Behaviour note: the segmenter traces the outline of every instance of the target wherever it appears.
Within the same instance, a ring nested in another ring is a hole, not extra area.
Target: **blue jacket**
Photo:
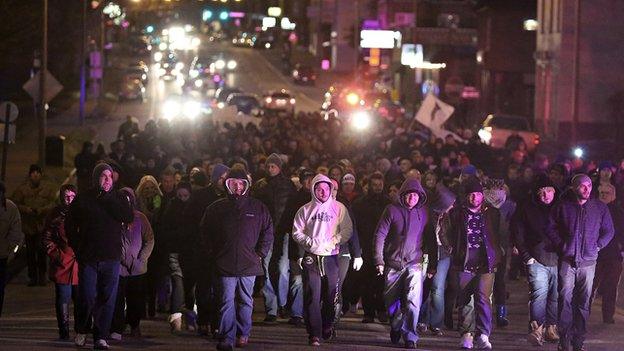
[[[546,234],[559,254],[560,260],[565,260],[577,266],[587,266],[596,262],[599,250],[607,246],[614,236],[614,227],[608,206],[596,199],[590,199],[583,205],[578,204],[575,198],[570,198],[562,201],[553,208],[548,223]]]

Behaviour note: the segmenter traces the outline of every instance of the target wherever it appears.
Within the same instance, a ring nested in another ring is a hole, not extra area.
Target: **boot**
[[[193,332],[197,331],[197,317],[196,313],[192,310],[188,310],[184,312],[184,313],[187,329],[189,331]]]
[[[59,331],[59,338],[62,340],[69,340],[69,304],[62,304],[60,307],[60,311],[58,311],[57,319],[58,323]]]
[[[498,306],[497,307],[497,326],[500,327],[505,327],[509,325],[509,320],[505,317],[507,317],[507,312],[506,305],[500,305]]]
[[[180,313],[174,313],[170,315],[169,320],[171,331],[173,333],[181,332],[182,328],[182,314]]]
[[[558,333],[557,326],[555,325],[550,325],[546,327],[544,337],[546,341],[554,343],[559,341],[560,338]]]
[[[544,330],[542,325],[539,325],[537,321],[531,321],[530,326],[531,330],[527,337],[527,340],[531,345],[536,346],[542,346],[543,344],[543,332]]]

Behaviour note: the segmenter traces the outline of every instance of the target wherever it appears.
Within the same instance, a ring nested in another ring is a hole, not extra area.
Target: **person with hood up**
[[[138,210],[134,191],[130,188],[122,188],[121,191],[130,201],[134,216],[132,221],[124,224],[122,243],[122,251],[119,284],[117,292],[116,305],[113,317],[111,339],[120,341],[127,322],[131,328],[131,337],[141,337],[140,321],[145,312],[145,274],[147,270],[147,263],[154,246],[154,236],[152,228],[146,216]]]
[[[613,185],[607,183],[599,186],[599,200],[607,204],[614,224],[615,232],[615,236],[607,246],[599,252],[597,263],[592,296],[599,292],[602,297],[602,311],[603,323],[607,324],[611,324],[615,323],[614,316],[620,278],[622,271],[622,266],[624,246],[624,211],[618,202],[616,202],[616,190]]]
[[[557,330],[558,294],[558,278],[557,273],[558,255],[546,233],[548,221],[552,210],[557,201],[556,185],[545,175],[540,175],[535,183],[531,199],[522,205],[513,216],[511,228],[514,244],[517,249],[522,260],[526,266],[529,286],[529,333],[527,339],[532,345],[539,346],[543,345],[544,341],[557,342],[559,338]]]
[[[262,291],[264,298],[266,315],[264,321],[271,323],[276,321],[278,315],[284,315],[288,295],[289,275],[288,244],[288,234],[284,233],[275,237],[274,245],[267,257],[262,261],[265,272],[265,279]],[[270,211],[273,223],[277,226],[280,222],[289,196],[297,190],[291,180],[283,174],[282,169],[284,165],[279,155],[274,153],[269,156],[265,163],[268,172],[268,176],[259,180],[252,189],[252,196],[263,202]]]
[[[406,349],[415,349],[418,338],[417,326],[422,296],[422,287],[425,269],[424,254],[431,253],[430,257],[437,256],[432,253],[433,243],[428,243],[423,234],[428,220],[427,210],[424,206],[427,200],[426,194],[418,180],[414,179],[409,179],[404,181],[399,191],[398,201],[386,206],[377,226],[374,241],[374,258],[377,274],[384,276],[384,299],[390,318],[390,339],[393,344],[398,344],[402,337]]]
[[[558,312],[559,350],[583,350],[586,335],[591,303],[591,295],[597,260],[599,251],[607,246],[614,236],[614,228],[611,216],[607,205],[597,199],[591,199],[592,181],[586,174],[581,173],[574,176],[571,181],[571,187],[567,193],[552,211],[548,224],[546,234],[559,254],[558,283]]]
[[[458,288],[459,329],[461,337],[460,346],[466,349],[493,349],[489,339],[492,327],[492,319],[491,298],[494,281],[494,274],[502,256],[502,251],[498,241],[500,214],[499,210],[484,203],[483,188],[478,178],[472,176],[462,182],[464,197],[464,202],[454,207],[443,220],[444,230],[440,230],[440,240],[447,254],[451,256],[451,268],[449,273],[454,287]],[[474,297],[474,307],[470,304]],[[473,342],[475,334],[477,341]]]
[[[496,305],[496,322],[498,327],[505,327],[510,324],[507,315],[506,301],[507,295],[506,286],[507,254],[510,250],[510,223],[517,206],[516,202],[510,198],[509,189],[502,179],[490,179],[487,183],[484,191],[484,195],[486,203],[500,211],[500,225],[498,233],[499,239],[499,244],[501,245],[502,253],[501,259],[496,271],[494,283],[494,302]]]
[[[234,166],[228,173],[225,184],[229,196],[216,201],[207,208],[201,223],[202,241],[204,256],[210,258],[210,262],[202,268],[214,270],[219,310],[219,339],[218,350],[232,350],[235,339],[237,347],[244,347],[248,344],[252,322],[253,300],[253,289],[255,277],[263,275],[262,259],[267,256],[273,244],[273,225],[269,210],[262,202],[249,196],[250,182],[245,170]]]
[[[112,168],[107,163],[100,163],[94,167],[92,179],[92,188],[84,193],[80,193],[71,204],[65,224],[70,246],[74,248],[79,267],[79,291],[78,298],[79,312],[76,325],[77,332],[75,342],[76,346],[84,346],[86,342],[86,334],[90,324],[90,319],[93,315],[93,336],[95,349],[108,349],[107,337],[108,338],[115,305],[122,253],[123,224],[133,222],[134,214],[128,197],[113,189]]]
[[[76,302],[78,286],[78,265],[73,248],[69,245],[67,235],[65,229],[65,220],[70,205],[73,201],[77,193],[77,189],[74,185],[66,184],[60,187],[59,194],[60,204],[53,209],[46,219],[43,234],[43,245],[50,259],[50,278],[55,284],[55,304],[57,323],[59,330],[59,338],[62,340],[69,340],[69,317],[70,312],[69,305],[70,301]],[[74,320],[75,322],[78,309],[74,307]]]
[[[7,263],[12,259],[18,248],[24,240],[24,235],[22,231],[21,220],[20,213],[16,204],[6,198],[6,188],[3,182],[0,181],[0,316],[2,315],[2,311],[4,296],[5,285],[7,281]]]
[[[298,210],[294,219],[292,231],[292,238],[305,252],[302,259],[304,290],[304,316],[311,346],[320,346],[320,338],[329,339],[333,335],[336,304],[339,294],[339,261],[340,245],[347,243],[353,232],[352,221],[345,206],[332,197],[333,184],[327,176],[319,174],[313,178],[311,190],[312,199]]]

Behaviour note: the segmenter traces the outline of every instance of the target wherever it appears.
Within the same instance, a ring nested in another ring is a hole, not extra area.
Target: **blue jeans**
[[[422,264],[417,264],[408,266],[401,270],[397,270],[392,268],[386,268],[384,275],[384,299],[390,318],[391,331],[395,332],[401,332],[405,342],[409,341],[418,342],[417,326],[422,296],[422,290],[424,274]]]
[[[64,284],[55,283],[55,308],[58,327],[61,334],[65,333],[65,334],[69,333],[69,306],[70,302],[75,301],[78,290],[78,285]],[[78,311],[77,305],[74,308],[74,314],[75,328]]]
[[[568,261],[561,261],[559,265],[558,277],[559,279],[558,284],[559,296],[558,301],[559,313],[558,326],[560,337],[560,344],[566,346],[571,342],[574,348],[580,348],[583,344],[586,338],[591,302],[591,294],[595,272],[596,264],[583,267],[573,267]]]
[[[527,273],[529,285],[529,299],[530,321],[535,321],[540,325],[550,326],[557,324],[558,296],[558,276],[557,274],[558,270],[556,266],[545,266],[536,261],[536,262],[527,266]]]
[[[220,340],[225,343],[232,344],[237,336],[249,337],[252,324],[253,300],[253,288],[255,280],[255,276],[236,277],[223,277],[221,276],[216,278],[217,288],[217,297],[219,305],[219,326]]]
[[[291,313],[291,317],[303,317],[303,286],[302,271],[298,264],[296,260],[291,260],[290,263],[291,272],[290,276],[289,297]]]
[[[120,265],[120,261],[105,261],[101,262],[89,263],[79,265],[79,286],[78,303],[79,307],[78,320],[76,324],[77,333],[86,334],[89,326],[91,316],[93,316],[93,334],[94,340],[105,339],[109,336],[116,301],[119,277]]]
[[[287,302],[289,286],[289,267],[290,265],[288,257],[288,233],[284,237],[282,248],[282,255],[278,258],[276,257],[277,262],[272,262],[273,251],[272,249],[262,261],[265,275],[264,278],[265,282],[262,291],[265,301],[265,311],[267,315],[277,316],[278,312],[278,307],[283,308]],[[274,287],[275,282],[277,285],[277,294]]]
[[[443,328],[444,324],[445,302],[445,298],[446,280],[450,266],[450,257],[444,257],[439,260],[437,264],[437,269],[435,275],[432,277],[430,290],[428,298],[424,301],[421,310],[420,322],[427,324],[432,328]]]

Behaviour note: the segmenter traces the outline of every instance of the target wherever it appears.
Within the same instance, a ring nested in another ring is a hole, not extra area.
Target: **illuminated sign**
[[[275,27],[277,22],[275,17],[264,17],[262,20],[262,27],[265,28],[270,28]]]
[[[360,34],[360,48],[365,48],[392,49],[395,45],[395,34],[393,31],[383,30],[362,30]]]
[[[279,7],[269,7],[267,13],[269,16],[274,17],[280,17],[282,13],[282,9]]]

